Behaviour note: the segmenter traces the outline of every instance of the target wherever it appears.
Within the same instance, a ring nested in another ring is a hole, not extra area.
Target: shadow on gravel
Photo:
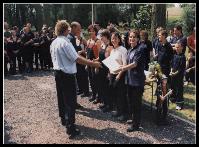
[[[193,144],[195,141],[194,127],[189,125],[184,122],[180,121],[182,120],[177,120],[171,117],[168,117],[169,123],[169,125],[165,126],[157,126],[155,122],[155,110],[151,111],[144,106],[143,105],[142,112],[142,118],[141,122],[142,132],[146,133],[147,134],[160,141],[174,143],[183,143],[187,144],[188,143]],[[83,137],[88,138],[90,138],[98,140],[109,143],[152,143],[149,141],[142,140],[139,138],[134,138],[128,137],[123,134],[117,132],[117,128],[111,128],[100,130],[84,127],[86,126],[80,126],[79,128],[81,129],[83,133]],[[77,110],[77,114],[79,114],[92,118],[105,121],[108,120],[116,122],[111,116],[110,113],[104,113],[99,110],[93,110],[85,108],[80,109],[82,110]],[[127,127],[129,126],[126,123]],[[120,142],[123,141],[124,139],[124,142]]]
[[[12,128],[9,126],[8,125],[6,121],[4,123],[4,144],[18,144],[15,142],[11,141],[11,139],[9,133],[9,132]]]
[[[187,144],[193,144],[195,141],[194,126],[192,126],[180,120],[175,119],[169,116],[168,119],[169,124],[166,126],[159,126],[155,124],[155,110],[151,111],[145,108],[143,109],[142,118],[142,124],[143,130],[142,132],[146,133],[152,136],[158,140],[161,141],[161,140],[165,142],[166,141],[174,143]]]
[[[139,138],[137,137],[129,137],[119,132],[116,131],[118,130],[114,128],[110,128],[99,130],[96,128],[91,128],[83,126],[76,126],[81,129],[82,135],[79,136],[74,139],[78,140],[85,139],[90,139],[103,142],[105,143],[114,144],[149,144],[153,143],[148,140],[147,141]]]
[[[12,75],[8,75],[4,77],[4,79],[11,80],[28,80],[27,77],[40,77],[49,76],[53,76],[54,74],[54,72],[52,71],[35,71],[31,73],[27,73]]]
[[[83,107],[85,108],[82,108],[75,111],[77,112],[75,113],[80,114],[87,117],[94,118],[94,119],[106,121],[107,120],[114,121],[114,119],[115,118],[111,117],[111,113],[110,112],[108,113],[104,113],[100,110],[94,110],[90,109]]]
[[[13,75],[5,76],[4,79],[11,80],[29,80],[24,76],[26,75],[19,74],[17,75]]]

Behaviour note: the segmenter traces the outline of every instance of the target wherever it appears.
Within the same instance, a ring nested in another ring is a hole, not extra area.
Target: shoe
[[[97,98],[97,99],[94,100],[96,101],[93,101],[93,104],[97,104],[101,102],[101,100]]]
[[[80,109],[84,107],[82,106],[81,106],[78,102],[76,105],[76,109]]]
[[[112,110],[110,106],[107,106],[103,108],[102,111],[103,113],[110,112]]]
[[[103,109],[107,106],[104,104],[102,105],[101,106],[100,104],[99,109]]]
[[[82,94],[81,97],[89,97],[91,95],[87,94]]]
[[[115,112],[113,112],[112,116],[114,117],[118,117],[122,115],[117,111]]]
[[[64,126],[66,126],[66,122],[65,119],[61,118],[61,124]]]
[[[97,98],[93,97],[90,99],[88,100],[91,102],[92,102]]]
[[[181,107],[177,105],[176,108],[176,110],[182,110],[182,107]]]
[[[123,115],[122,115],[116,119],[120,122],[126,122],[127,121],[127,117]]]
[[[188,81],[186,81],[185,83],[184,81],[184,86],[187,86],[188,85]]]
[[[78,94],[76,95],[80,95],[83,94],[83,93],[84,92],[80,91],[76,93]]]
[[[128,124],[132,124],[134,122],[132,120],[128,120],[127,123]]]
[[[66,132],[69,136],[69,139],[74,139],[75,137],[81,133],[79,129],[75,128],[75,126],[71,128],[68,128]]]
[[[73,139],[77,136],[81,134],[79,133],[81,133],[79,129],[75,129],[69,136],[69,139]]]
[[[134,127],[136,126],[132,126],[128,128],[127,131],[128,132],[132,132],[139,131],[140,130],[138,126]]]

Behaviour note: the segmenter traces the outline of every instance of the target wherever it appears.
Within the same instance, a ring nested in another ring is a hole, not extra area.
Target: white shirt
[[[50,51],[53,64],[53,69],[56,70],[60,70],[64,72],[64,73],[73,74],[77,73],[76,62],[76,61],[79,56],[76,51],[72,44],[67,37],[63,36],[58,36],[52,43],[50,47]]]
[[[121,46],[119,46],[119,47],[112,50],[110,54],[111,58],[115,60],[122,66],[122,65],[126,65],[127,63],[127,49],[125,47]],[[111,71],[109,71],[113,74],[117,74],[115,73]]]

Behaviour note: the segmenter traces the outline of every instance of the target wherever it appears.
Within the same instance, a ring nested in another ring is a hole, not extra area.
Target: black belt
[[[64,75],[65,76],[72,77],[76,76],[76,74],[72,74],[66,73],[60,70],[54,70],[54,71]]]

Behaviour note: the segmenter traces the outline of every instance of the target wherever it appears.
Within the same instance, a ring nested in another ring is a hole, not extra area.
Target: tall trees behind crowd
[[[70,22],[74,21],[78,21],[82,24],[83,28],[87,28],[87,26],[91,23],[92,17],[92,8],[91,4],[4,4],[4,18],[11,26],[18,25],[21,29],[25,23],[30,22],[37,29],[41,29],[42,25],[46,24],[49,26],[54,26],[56,21],[59,19],[65,19]],[[102,27],[106,27],[109,21],[113,22],[114,24],[125,23],[129,24],[130,27],[149,30],[153,33],[154,28],[160,26],[167,27],[166,18],[166,8],[174,6],[171,4],[118,4],[112,5],[114,4],[94,4],[94,20],[100,23]],[[187,29],[183,31],[188,33],[192,27],[192,25],[195,25],[195,4],[182,4],[181,6],[184,10],[184,12],[180,24]]]

